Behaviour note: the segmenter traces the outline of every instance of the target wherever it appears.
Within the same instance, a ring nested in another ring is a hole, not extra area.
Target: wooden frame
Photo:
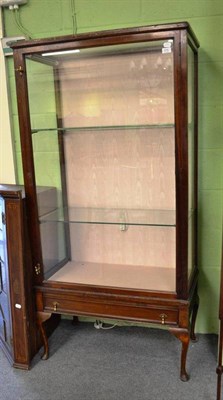
[[[48,39],[21,42],[13,45],[16,76],[16,81],[24,177],[27,205],[28,220],[32,222],[29,229],[32,253],[32,270],[36,288],[37,315],[40,327],[45,319],[54,312],[61,314],[82,315],[89,315],[99,317],[118,318],[127,320],[151,322],[159,324],[166,324],[170,331],[182,341],[181,373],[181,380],[188,380],[185,364],[190,335],[190,315],[193,310],[191,332],[191,337],[195,340],[194,327],[198,306],[197,283],[198,270],[196,264],[189,282],[188,271],[188,128],[188,104],[187,47],[189,43],[195,55],[195,67],[197,71],[197,50],[199,43],[187,23],[179,23],[92,33]],[[44,281],[40,231],[38,216],[36,188],[28,94],[26,66],[25,57],[30,56],[35,57],[44,52],[49,52],[72,49],[91,48],[101,46],[144,42],[173,39],[174,43],[174,88],[175,110],[176,191],[176,291],[169,292],[122,288],[85,284]],[[195,120],[194,124],[195,168],[194,186],[197,191],[197,72],[195,76]],[[41,327],[45,346],[45,359],[48,355],[48,348],[43,329]],[[197,240],[195,231],[195,254]],[[197,227],[195,210],[195,229]],[[198,204],[195,199],[195,208]]]

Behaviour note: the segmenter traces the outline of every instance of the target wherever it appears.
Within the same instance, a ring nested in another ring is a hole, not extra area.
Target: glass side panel
[[[194,100],[194,89],[195,91],[194,82],[194,67],[194,54],[190,46],[188,44],[188,186],[189,184],[188,191],[189,189],[188,198],[188,278],[190,278],[194,266],[195,260],[195,250],[194,246],[195,236],[195,172],[195,143],[194,120],[194,109],[195,105]]]
[[[64,207],[62,191],[62,180],[60,162],[59,135],[53,135],[47,130],[36,135],[32,135],[32,140],[34,156],[34,162],[37,191],[37,198],[39,215],[43,216],[59,207]],[[29,103],[31,119],[31,126],[44,126],[51,127],[57,125],[57,117],[54,78],[54,72],[51,66],[36,62],[28,59],[26,63],[27,68]],[[59,223],[53,226],[46,223],[40,227],[45,278],[54,270],[55,265],[60,265],[67,257],[66,232],[66,227]]]
[[[46,53],[26,62],[33,65],[29,70],[29,93],[32,117],[32,135],[35,154],[35,166],[38,184],[54,192],[55,201],[44,214],[39,212],[44,254],[61,252],[57,257],[57,267],[44,276],[53,280],[69,281],[111,286],[175,291],[175,217],[176,212],[175,197],[175,155],[173,41],[156,41],[149,43],[139,43],[79,50],[73,53]],[[66,262],[66,245],[70,250],[69,262]],[[151,280],[151,272],[155,268],[155,279]],[[44,109],[41,116],[37,116],[40,107]],[[136,275],[140,275],[141,283],[137,283]],[[84,275],[84,281],[79,277],[79,272]],[[86,269],[79,270],[85,265]],[[107,277],[101,280],[102,275]]]

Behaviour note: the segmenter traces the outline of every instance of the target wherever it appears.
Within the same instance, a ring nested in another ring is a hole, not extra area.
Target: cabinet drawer
[[[43,299],[44,311],[64,314],[81,315],[94,316],[108,318],[112,318],[143,321],[147,322],[172,325],[178,325],[179,313],[178,308],[170,307],[164,307],[156,305],[137,304],[121,301],[123,302],[108,302],[97,300],[87,300],[62,298],[62,296],[52,296],[52,297],[45,293]]]

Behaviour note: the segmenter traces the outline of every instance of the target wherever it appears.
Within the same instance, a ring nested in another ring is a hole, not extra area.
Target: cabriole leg
[[[192,341],[195,342],[197,341],[197,338],[195,334],[195,327],[196,319],[198,311],[199,305],[199,297],[196,288],[196,294],[194,303],[192,313],[191,321],[191,325],[190,336]]]
[[[185,329],[177,328],[169,328],[170,332],[181,341],[182,345],[181,358],[181,362],[180,379],[185,382],[189,380],[189,376],[186,371],[186,360],[188,349],[190,338],[189,330]]]
[[[37,323],[41,333],[43,343],[44,351],[43,355],[40,357],[44,360],[47,360],[49,356],[49,349],[48,340],[45,329],[44,324],[44,322],[50,318],[52,314],[51,313],[37,312]]]

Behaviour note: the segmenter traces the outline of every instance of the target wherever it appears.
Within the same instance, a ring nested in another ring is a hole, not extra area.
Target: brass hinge
[[[37,263],[35,267],[34,267],[36,275],[39,275],[41,272],[41,267],[39,263],[38,264]]]
[[[6,216],[4,212],[2,212],[2,224],[4,224],[5,226],[6,222]]]
[[[10,343],[12,347],[14,343],[13,338],[14,337],[10,337]]]

